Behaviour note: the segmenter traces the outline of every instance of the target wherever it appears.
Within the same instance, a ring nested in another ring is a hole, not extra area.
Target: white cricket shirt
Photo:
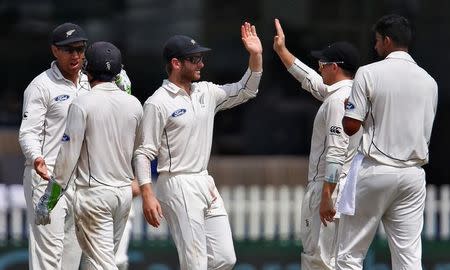
[[[429,154],[428,149],[437,103],[438,94],[436,82],[425,70],[418,66],[408,53],[401,51],[396,51],[389,54],[384,60],[361,67],[355,77],[352,91],[346,111],[345,116],[362,121],[363,131],[362,143],[360,151],[365,155],[370,157],[385,165],[398,167],[421,166],[428,163]]]
[[[24,92],[24,96],[22,120],[19,133],[19,142],[26,160],[26,165],[33,165],[34,160],[38,157],[43,157],[47,165],[51,168],[55,164],[55,160],[59,150],[61,139],[64,133],[67,113],[69,106],[76,97],[82,94],[86,94],[90,89],[89,84],[85,75],[80,72],[80,82],[76,85],[71,81],[64,78],[57,66],[56,61],[53,61],[50,68],[33,79]]]
[[[66,127],[54,171],[56,181],[64,188],[74,172],[76,173],[76,185],[81,186],[87,186],[91,187],[103,185],[117,187],[130,185],[134,176],[131,164],[138,127],[143,115],[142,107],[138,99],[121,90],[113,83],[106,82],[97,85],[88,93],[74,100],[69,109]]]
[[[325,180],[325,174],[326,162],[338,163],[343,165],[340,178],[345,178],[350,167],[351,161],[356,152],[357,147],[359,143],[359,136],[348,137],[343,130],[342,121],[345,111],[344,101],[350,96],[353,80],[343,80],[329,86],[323,83],[323,79],[317,72],[310,68],[299,60],[295,59],[294,63],[288,70],[301,84],[303,89],[307,90],[315,97],[323,102],[318,111],[314,120],[309,159],[308,181]]]
[[[184,90],[167,80],[164,80],[162,86],[144,103],[144,115],[141,126],[140,137],[140,145],[135,153],[135,158],[140,159],[143,155],[150,160],[158,158],[158,172],[181,173],[197,173],[207,169],[212,143],[214,116],[218,111],[230,108],[245,102],[256,96],[262,72],[252,72],[248,69],[241,80],[235,83],[220,85],[204,81],[191,84],[191,95],[187,94]],[[144,176],[138,178],[140,185],[151,181],[149,173]],[[149,171],[147,167],[140,170]],[[139,163],[135,163],[140,167],[144,166]]]

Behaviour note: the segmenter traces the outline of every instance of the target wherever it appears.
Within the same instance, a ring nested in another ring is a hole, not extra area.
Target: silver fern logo
[[[72,35],[75,31],[75,29],[71,30],[70,30],[66,32],[66,38]]]

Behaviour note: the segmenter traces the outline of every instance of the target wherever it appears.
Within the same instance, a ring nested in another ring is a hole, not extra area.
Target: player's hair
[[[389,37],[394,42],[396,46],[408,48],[411,42],[412,38],[412,30],[409,21],[405,17],[395,14],[389,14],[391,15],[386,15],[382,17],[377,21],[373,27],[374,31],[379,34],[383,37]]]
[[[169,77],[172,72],[173,68],[170,62],[169,62],[165,64],[165,68],[167,75],[169,75]]]
[[[341,67],[342,71],[343,74],[348,77],[353,79],[356,73],[356,70],[352,71],[347,69],[345,69]]]

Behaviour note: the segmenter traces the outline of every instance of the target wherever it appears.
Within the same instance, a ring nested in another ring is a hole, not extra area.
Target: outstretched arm
[[[255,26],[247,22],[245,22],[241,27],[241,37],[244,45],[246,49],[249,53],[249,67],[251,71],[256,72],[262,72],[262,50],[263,52],[261,41],[257,35]]]
[[[280,23],[278,19],[275,19],[275,24],[276,34],[274,37],[273,49],[276,52],[286,68],[290,68],[293,64],[295,60],[296,57],[291,53],[290,53],[285,44],[285,36],[282,28]]]

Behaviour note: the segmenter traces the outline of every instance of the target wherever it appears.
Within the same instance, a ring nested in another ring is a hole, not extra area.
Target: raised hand
[[[247,22],[245,22],[241,27],[241,37],[245,47],[250,54],[262,54],[262,50],[263,51],[261,42],[258,36],[257,35],[255,26]]]
[[[285,66],[286,68],[290,68],[293,64],[295,60],[295,56],[291,53],[289,51],[286,46],[285,41],[285,36],[282,28],[280,23],[278,19],[275,19],[274,22],[275,24],[276,34],[274,37],[273,48],[274,50],[278,55]]]
[[[286,48],[285,41],[285,36],[282,28],[280,23],[278,19],[275,19],[275,23],[276,35],[274,36],[273,49],[278,53],[282,50]]]

